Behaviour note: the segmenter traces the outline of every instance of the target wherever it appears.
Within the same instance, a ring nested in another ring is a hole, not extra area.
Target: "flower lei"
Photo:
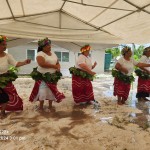
[[[128,76],[123,74],[123,73],[115,69],[112,69],[112,76],[117,78],[122,81],[126,83],[131,83],[135,81],[135,79],[133,75]]]
[[[82,54],[84,52],[90,50],[91,47],[88,45],[83,46],[80,50]]]
[[[18,75],[16,74],[18,71],[18,69],[14,67],[12,67],[6,72],[8,73],[0,74],[0,88],[5,88],[7,85],[9,83],[16,80],[18,77]]]
[[[0,42],[7,41],[8,39],[6,36],[0,35]]]
[[[33,80],[38,81],[39,80],[43,80],[43,81],[52,83],[56,84],[60,78],[61,78],[62,74],[61,72],[56,72],[51,74],[48,72],[44,74],[41,73],[37,71],[37,67],[35,68],[32,69],[34,70],[30,73],[30,77],[31,76]]]
[[[48,44],[51,44],[51,42],[47,37],[44,39],[42,39],[38,41],[38,46],[40,47],[44,46]]]
[[[81,69],[73,67],[71,67],[69,68],[70,74],[71,74],[82,77],[83,78],[89,79],[89,80],[93,81],[94,77],[94,76],[91,75],[86,72],[81,70]]]
[[[150,79],[150,75],[146,72],[145,72],[140,69],[136,69],[135,71],[136,75],[140,77],[141,78],[147,80],[145,79]]]

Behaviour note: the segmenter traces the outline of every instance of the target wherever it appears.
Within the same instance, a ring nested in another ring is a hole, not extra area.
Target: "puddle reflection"
[[[136,97],[136,93],[135,91],[131,91],[128,99],[128,107],[136,108],[142,111],[142,113],[130,113],[129,116],[132,117],[133,117],[134,123],[138,124],[138,125],[144,129],[146,129],[150,127],[150,101],[145,102],[143,101],[138,101]],[[105,96],[110,97],[114,96],[113,95],[113,91],[110,87],[110,90],[106,91],[103,92]]]

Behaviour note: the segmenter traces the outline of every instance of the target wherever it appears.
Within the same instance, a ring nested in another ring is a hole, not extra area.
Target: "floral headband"
[[[48,44],[51,44],[51,39],[50,41],[47,37],[43,39],[41,39],[38,41],[38,45],[39,47],[43,47]]]
[[[121,54],[124,55],[127,53],[127,52],[131,50],[131,48],[127,46],[126,46],[122,49]]]
[[[6,36],[0,35],[0,43],[4,41],[6,42],[8,39]]]
[[[91,49],[90,45],[86,45],[84,46],[80,49],[81,53],[86,52],[84,51],[89,51]]]

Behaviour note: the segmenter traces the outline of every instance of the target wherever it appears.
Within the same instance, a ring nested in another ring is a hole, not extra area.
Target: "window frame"
[[[61,62],[69,62],[69,52],[63,51],[61,54],[62,58],[61,56]],[[63,53],[68,53],[68,61],[63,61]]]
[[[55,53],[57,57],[59,62],[63,62],[61,61],[62,59],[62,55],[60,51],[54,51],[54,54]],[[56,53],[55,52],[60,53],[61,57],[60,56],[60,61]]]
[[[26,49],[26,59],[28,59],[28,51],[30,50],[34,51],[34,60],[30,60],[33,61],[35,61],[36,62],[37,50],[38,49]]]
[[[54,51],[55,54],[56,54],[55,52],[59,52],[61,55],[61,60],[58,61],[65,63],[71,62],[70,61],[70,55],[69,51]],[[68,53],[68,61],[63,61],[63,57],[62,59],[63,56],[63,53]],[[57,56],[58,55],[56,55],[56,56]]]

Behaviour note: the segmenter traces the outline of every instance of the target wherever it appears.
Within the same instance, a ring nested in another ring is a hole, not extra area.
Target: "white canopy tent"
[[[87,43],[76,42],[72,42],[56,41],[52,41],[52,45],[56,45],[67,50],[70,50],[74,52],[79,51],[82,46],[86,44]],[[20,38],[16,38],[8,37],[7,48],[10,48],[22,45],[24,45],[28,43],[36,43],[38,47],[37,40],[29,39]],[[118,46],[118,44],[100,44],[90,43],[90,47],[91,45],[92,49],[97,50],[105,50],[106,48],[110,48]]]
[[[0,7],[1,11],[0,16],[0,34],[6,35],[11,37],[37,39],[45,37],[48,37],[54,41],[75,42],[89,43],[102,44],[100,43],[107,44],[134,43],[149,43],[150,33],[150,0],[86,0],[0,0]]]
[[[56,45],[65,49],[70,50],[74,52],[75,52],[79,51],[82,46],[86,44],[87,43],[74,42],[70,42],[56,41],[51,42]],[[107,48],[117,47],[119,45],[117,44],[101,44],[103,43],[100,44],[90,43],[91,48],[94,50],[105,50]]]

